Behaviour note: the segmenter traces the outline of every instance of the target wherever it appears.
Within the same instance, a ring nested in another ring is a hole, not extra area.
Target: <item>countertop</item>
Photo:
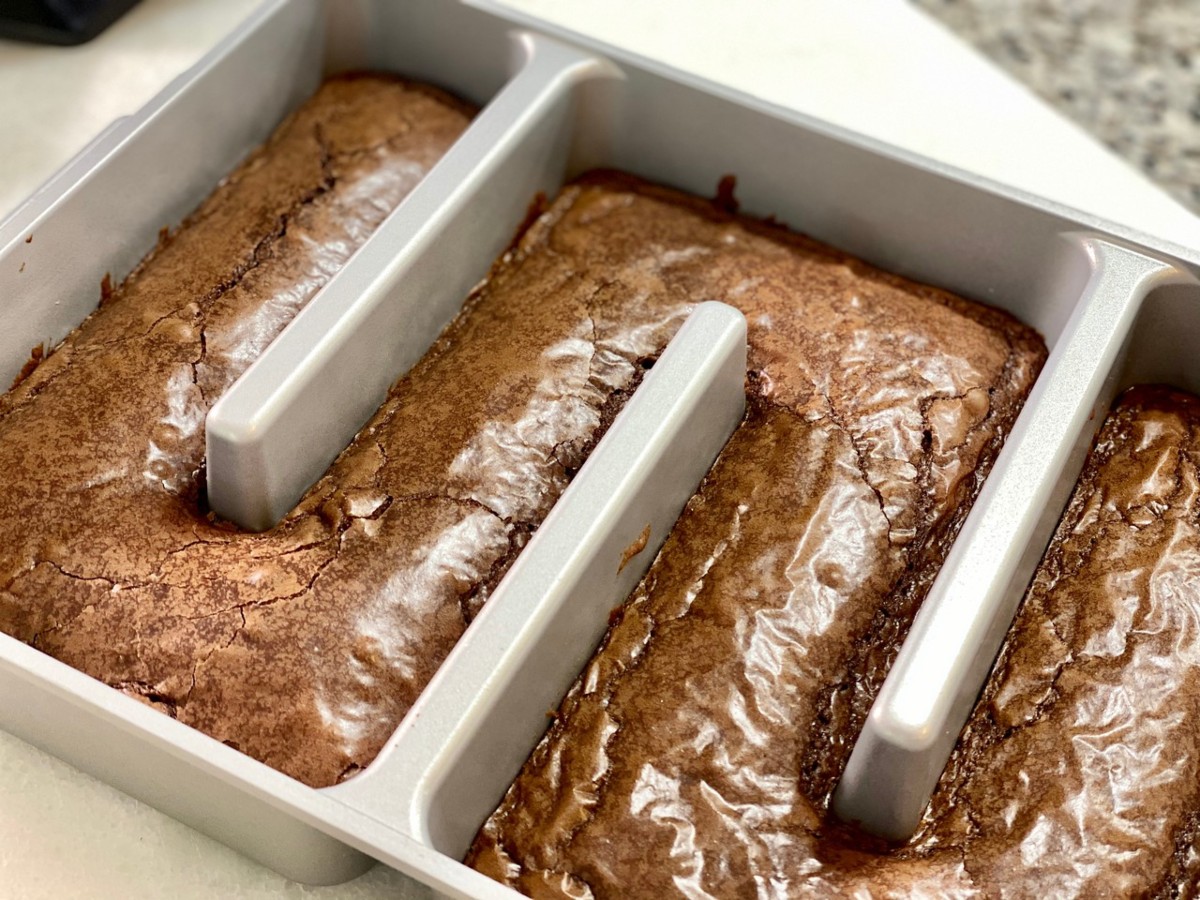
[[[1193,0],[915,0],[918,4],[1065,115],[1089,132],[1195,212],[1200,210],[1200,5]]]
[[[750,5],[714,0],[610,0],[601,7],[587,0],[510,0],[513,6],[790,107],[822,117],[934,158],[1192,246],[1200,246],[1200,222],[1138,172],[930,19],[900,0],[756,0]],[[344,886],[316,889],[295,885],[191,830],[0,731],[0,898],[122,897],[349,898],[421,896],[397,874],[381,867]],[[0,137],[0,217],[6,214],[117,116],[129,114],[239,24],[257,0],[146,0],[129,16],[91,45],[68,50],[0,44],[0,115],[8,125]],[[991,38],[974,10],[1013,5],[1017,0],[920,0],[957,26],[975,21],[973,37],[988,52],[1003,58],[1007,37]],[[1184,176],[1164,180],[1182,198],[1195,203],[1194,134],[1169,148],[1155,137],[1163,155],[1148,169],[1159,175],[1183,165]],[[1110,0],[1060,0],[1062,8],[1099,8]],[[1058,81],[1042,79],[1036,87],[1052,94]],[[1128,142],[1103,135],[1121,150]],[[1050,4],[1028,0],[1029,9]],[[1004,21],[1019,27],[1015,13]]]

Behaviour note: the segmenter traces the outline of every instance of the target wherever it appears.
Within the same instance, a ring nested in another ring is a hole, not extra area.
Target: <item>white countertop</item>
[[[1200,221],[949,34],[900,0],[755,0],[741,5],[718,0],[605,0],[506,0],[510,5],[604,40],[929,156],[1190,246],[1200,246]],[[396,873],[379,867],[354,882],[334,888],[305,889],[0,731],[0,898],[286,898],[291,897],[358,898],[421,896]],[[0,218],[116,118],[134,111],[241,22],[258,0],[147,0],[95,42],[79,48],[43,48],[0,42],[0,122]]]

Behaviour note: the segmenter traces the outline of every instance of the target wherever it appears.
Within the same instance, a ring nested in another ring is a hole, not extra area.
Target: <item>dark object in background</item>
[[[136,4],[139,0],[0,0],[0,37],[32,42],[65,45],[77,45],[91,40]]]

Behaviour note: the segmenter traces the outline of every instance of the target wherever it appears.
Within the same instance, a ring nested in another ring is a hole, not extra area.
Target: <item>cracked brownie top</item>
[[[757,447],[728,479],[772,511],[743,551],[725,554],[731,584],[767,577],[775,601],[805,607],[814,656],[831,660],[804,674],[812,694],[798,713],[831,716],[805,768],[815,796],[832,775],[847,725],[860,712],[916,598],[920,596],[1043,357],[1038,337],[1003,313],[892,277],[772,226],[741,219],[726,209],[613,173],[596,173],[571,186],[529,227],[350,446],[275,530],[255,536],[211,520],[200,505],[204,412],[217,396],[365,236],[465,124],[461,111],[411,87],[387,81],[388,101],[360,95],[363,80],[331,83],[13,393],[0,408],[0,467],[14,486],[0,495],[0,623],[5,630],[312,785],[329,785],[369,763],[576,471],[623,401],[698,301],[718,298],[741,308],[750,320],[752,413],[740,439]]]
[[[574,276],[601,285],[591,300],[595,321],[612,322],[611,299],[630,293],[637,308],[673,309],[701,299],[718,299],[741,308],[749,322],[749,411],[561,707],[553,725],[474,844],[468,863],[534,896],[625,897],[782,895],[806,889],[838,893],[828,876],[842,869],[865,873],[878,857],[854,849],[861,841],[830,836],[826,805],[870,702],[1044,359],[1044,346],[1034,332],[996,310],[885,274],[784,231],[737,217],[693,199],[611,174],[591,177],[563,195],[543,221],[542,255]],[[958,863],[946,858],[951,885]]]
[[[1126,392],[1106,421],[979,702],[959,742],[913,846],[918,851],[958,847],[969,882],[1011,897],[1196,896],[1200,879],[1200,398],[1165,387],[1138,387]]]
[[[440,92],[387,76],[361,75],[331,79],[127,278],[76,331],[0,402],[0,628],[86,672],[313,784],[329,784],[358,758],[337,737],[349,667],[369,678],[374,639],[353,630],[354,592],[321,583],[356,553],[355,542],[384,504],[375,487],[370,446],[341,464],[342,491],[321,487],[284,525],[267,535],[244,534],[207,516],[203,507],[204,419],[208,409],[425,174],[465,128],[472,110]],[[325,703],[326,671],[341,670],[328,688],[340,699]],[[425,516],[452,515],[431,503]]]

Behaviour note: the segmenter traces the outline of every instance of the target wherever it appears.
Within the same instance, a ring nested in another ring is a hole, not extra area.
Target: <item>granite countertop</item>
[[[1155,181],[1191,210],[1200,213],[1200,3],[1195,0],[912,0],[921,7]]]

